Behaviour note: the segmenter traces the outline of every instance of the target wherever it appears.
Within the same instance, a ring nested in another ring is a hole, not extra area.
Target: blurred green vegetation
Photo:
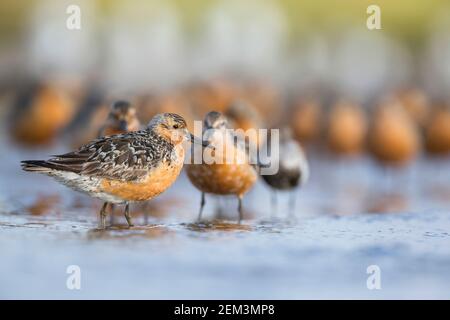
[[[371,4],[380,5],[382,12],[382,27],[384,31],[407,42],[413,46],[420,45],[428,34],[429,27],[442,11],[450,11],[450,1],[446,0],[330,0],[280,0],[274,2],[278,4],[285,15],[291,39],[296,39],[316,31],[324,33],[335,33],[350,27],[360,27],[364,29],[367,17],[366,8]],[[50,0],[1,0],[0,5],[0,42],[19,40],[20,35],[28,16],[33,10],[33,6],[39,5]],[[208,9],[217,4],[220,0],[167,0],[161,2],[173,4],[178,9],[184,28],[190,33],[194,33],[199,27],[199,22]],[[136,2],[139,7],[143,2],[135,0],[92,0],[97,6],[97,16],[106,17],[116,6],[125,1],[130,3]],[[76,5],[80,1],[74,0],[69,2]],[[256,6],[259,1],[252,1]]]

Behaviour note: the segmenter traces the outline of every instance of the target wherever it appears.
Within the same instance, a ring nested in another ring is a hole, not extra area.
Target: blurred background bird
[[[55,84],[49,83],[37,83],[22,88],[22,90],[18,91],[10,119],[9,125],[12,138],[19,143],[29,146],[38,146],[47,145],[55,141],[58,135],[61,131],[71,120],[75,113],[75,107],[69,96]]]
[[[234,129],[241,129],[241,131],[237,132],[241,139],[245,139],[245,133],[248,130],[258,133],[258,129],[263,129],[266,127],[261,116],[257,110],[249,103],[243,100],[235,100],[227,107],[224,113],[226,117],[230,127]],[[249,143],[251,147],[256,148],[263,142],[259,134],[248,134]]]
[[[369,149],[373,157],[380,163],[387,166],[403,166],[409,163],[417,156],[420,149],[420,136],[417,128],[412,120],[401,106],[399,102],[395,100],[390,100],[379,105],[374,112],[368,135]]]
[[[330,150],[339,156],[350,156],[358,154],[363,151],[365,142],[367,128],[366,117],[362,108],[358,104],[347,102],[342,100],[333,105],[328,115],[326,127],[326,142]]]
[[[77,113],[64,129],[62,133],[62,139],[68,142],[73,148],[77,148],[98,137],[100,129],[104,125],[110,111],[110,107],[107,101],[108,99],[105,94],[104,91],[95,84],[89,84],[88,86],[78,101]]]
[[[271,144],[271,136],[268,137],[268,143],[267,147],[271,162],[278,162],[279,170],[274,174],[262,175],[263,180],[272,188],[272,214],[277,213],[277,191],[290,191],[289,212],[292,219],[295,209],[297,194],[296,192],[297,188],[306,184],[309,178],[309,165],[305,154],[300,144],[293,138],[291,129],[288,127],[283,127],[279,132],[279,141],[274,142],[279,144],[278,152],[275,151]]]
[[[323,125],[323,115],[322,108],[317,98],[303,98],[299,97],[295,98],[288,113],[288,120],[291,126],[295,138],[301,143],[307,145],[312,145],[320,136]]]
[[[430,155],[441,156],[445,156],[450,154],[450,107],[447,105],[439,105],[434,108],[431,113],[430,117],[425,126],[425,146],[426,150]]]
[[[132,106],[126,101],[120,100],[113,103],[105,124],[101,128],[98,135],[99,137],[112,135],[124,133],[132,131],[136,131],[141,129],[141,125],[137,115],[136,109]]]

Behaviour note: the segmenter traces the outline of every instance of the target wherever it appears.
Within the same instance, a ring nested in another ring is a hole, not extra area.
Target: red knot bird
[[[450,154],[450,106],[445,104],[441,105],[438,105],[434,107],[428,120],[425,127],[425,148],[427,152],[431,155],[440,156],[445,156]]]
[[[420,147],[420,136],[417,126],[408,114],[402,107],[397,99],[388,99],[377,106],[372,117],[372,123],[369,129],[368,136],[368,146],[372,156],[379,162],[384,165],[396,167],[401,167],[411,162],[418,154]]]
[[[252,104],[248,103],[244,100],[234,100],[228,107],[224,113],[228,120],[228,121],[232,128],[237,129],[241,129],[240,135],[239,139],[245,139],[245,132],[248,130],[254,130],[256,131],[265,127],[264,122],[258,110],[253,107]],[[263,141],[259,135],[248,135],[249,141],[254,147],[258,147]]]
[[[171,186],[178,176],[183,166],[184,156],[183,141],[188,140],[206,145],[207,144],[198,140],[187,130],[185,121],[180,115],[169,113],[155,115],[144,130],[103,137],[95,140],[81,147],[73,152],[55,156],[46,161],[40,160],[21,161],[22,167],[25,171],[42,173],[51,176],[61,183],[73,189],[104,201],[100,214],[100,228],[105,228],[106,216],[106,208],[108,203],[125,204],[124,214],[129,226],[133,226],[129,210],[129,203],[149,200],[159,195]]]
[[[204,161],[200,164],[190,164],[186,166],[186,172],[192,184],[202,192],[200,209],[198,219],[200,221],[202,217],[202,213],[205,202],[205,193],[220,195],[236,195],[238,199],[239,224],[243,218],[242,203],[243,196],[247,193],[257,180],[257,172],[254,166],[249,163],[248,158],[247,150],[245,146],[235,142],[233,135],[228,130],[228,122],[225,116],[218,112],[212,111],[205,116],[203,129],[204,135],[203,139],[210,145],[215,148],[211,153],[215,160],[220,160],[209,163]],[[216,153],[231,147],[233,152],[226,151],[221,154]],[[231,154],[233,158],[228,157],[226,153]]]
[[[303,185],[308,181],[309,175],[309,167],[308,162],[301,146],[292,136],[291,130],[288,128],[284,128],[280,130],[280,136],[278,152],[277,154],[270,154],[271,144],[266,145],[269,150],[270,158],[270,162],[278,161],[278,170],[275,174],[269,175],[262,175],[263,180],[273,189],[272,200],[272,213],[276,213],[277,201],[277,190],[287,191],[291,191],[289,203],[291,217],[295,208],[296,192],[295,193],[296,188]]]
[[[105,123],[102,127],[99,132],[99,137],[125,133],[131,131],[138,131],[141,126],[139,119],[137,117],[136,109],[132,106],[126,101],[119,100],[113,103],[110,110],[108,117]]]
[[[365,146],[365,142],[367,130],[367,125],[366,116],[361,106],[356,103],[344,100],[340,100],[331,107],[326,123],[326,142],[330,151],[339,156],[349,156],[358,154],[362,152]]]
[[[105,136],[108,136],[116,134],[121,134],[126,133],[132,131],[138,131],[141,127],[140,121],[137,117],[137,113],[135,108],[127,101],[120,100],[115,102],[111,105],[110,111],[104,125],[103,125],[99,131],[98,138]],[[114,204],[110,202],[110,225],[114,225]],[[147,221],[147,214],[145,214],[145,221]],[[143,211],[146,213],[148,211]]]
[[[41,83],[24,88],[19,92],[12,112],[10,124],[11,134],[15,141],[28,146],[35,146],[51,144],[58,137],[60,132],[71,120],[75,114],[75,106],[67,93],[61,88],[55,85],[48,83]]]

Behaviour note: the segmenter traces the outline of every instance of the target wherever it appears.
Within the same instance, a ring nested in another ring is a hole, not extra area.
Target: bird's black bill
[[[123,120],[119,122],[119,129],[122,131],[126,131],[124,132],[128,131],[128,125],[127,121]]]
[[[212,146],[206,141],[201,140],[203,139],[198,138],[195,136],[191,134],[190,133],[190,138],[192,143],[200,144],[201,145],[205,147],[209,147],[212,148]]]

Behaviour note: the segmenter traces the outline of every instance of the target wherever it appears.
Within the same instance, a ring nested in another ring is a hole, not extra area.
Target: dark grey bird
[[[297,188],[303,185],[308,181],[309,175],[309,167],[307,159],[301,146],[292,136],[291,130],[287,128],[280,129],[279,150],[278,154],[270,154],[272,147],[270,143],[265,144],[269,152],[271,162],[278,161],[279,165],[279,169],[274,175],[262,175],[263,180],[273,189],[272,200],[272,214],[276,214],[277,202],[277,191],[290,191],[289,206],[291,217],[295,209],[296,195]],[[270,137],[267,141],[271,141]]]

